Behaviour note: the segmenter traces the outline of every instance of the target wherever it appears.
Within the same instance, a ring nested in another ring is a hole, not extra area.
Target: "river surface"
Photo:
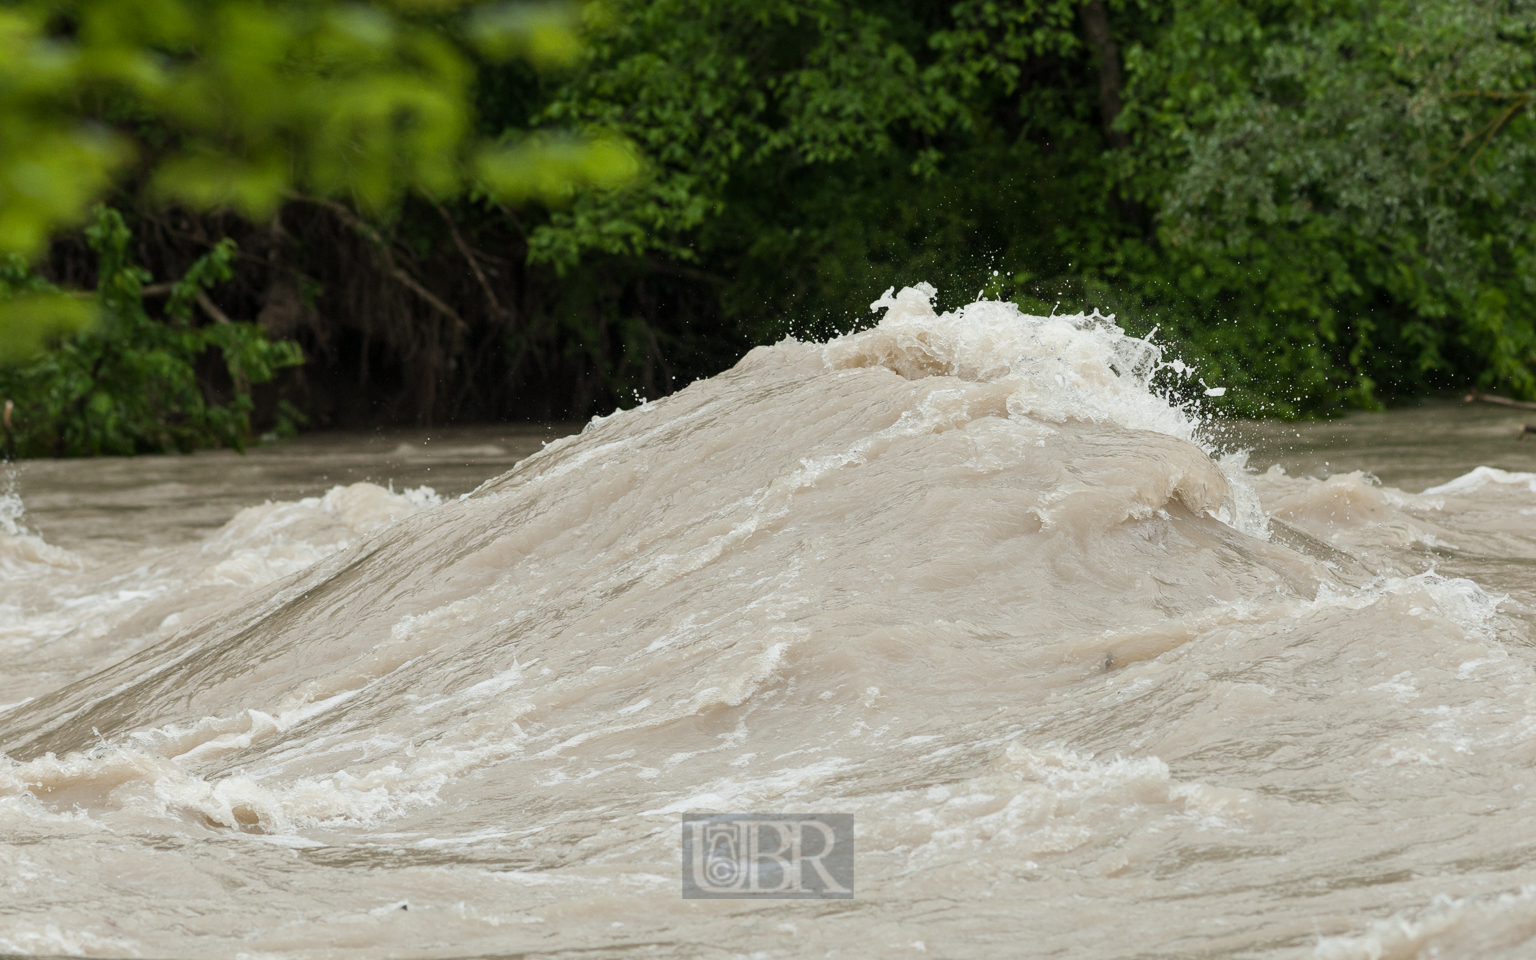
[[[1306,425],[1218,423],[1164,396],[1193,375],[1098,317],[1029,317],[992,302],[936,317],[917,288],[882,300],[879,326],[820,345],[784,341],[670,397],[585,424],[311,436],[248,452],[20,464],[0,481],[0,954],[167,958],[772,957],[1530,957],[1536,945],[1536,442],[1516,439],[1530,412],[1452,402]],[[680,896],[679,822],[685,812],[853,813],[857,829],[856,896],[839,900],[696,900]]]

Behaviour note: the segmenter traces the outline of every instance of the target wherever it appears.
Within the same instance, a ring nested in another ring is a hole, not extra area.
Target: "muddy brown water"
[[[919,289],[888,298],[880,326],[833,342],[762,347],[720,377],[591,424],[318,436],[231,454],[20,464],[0,506],[0,954],[178,958],[759,957],[1528,957],[1536,945],[1536,442],[1517,440],[1522,412],[1452,402],[1306,425],[1210,423],[1147,389],[1158,352],[1091,317],[1030,318],[991,302],[935,317]],[[858,836],[853,900],[693,900],[680,896],[682,814],[755,811],[853,813]]]

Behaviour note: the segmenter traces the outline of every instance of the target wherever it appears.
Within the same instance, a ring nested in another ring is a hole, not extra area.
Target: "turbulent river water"
[[[247,454],[23,464],[10,470],[0,524],[0,953],[177,958],[611,957],[1529,957],[1536,948],[1536,472],[1536,443],[1518,443],[1519,412],[1448,404],[1311,425],[1211,423],[1163,394],[1200,395],[1199,380],[1098,316],[1037,318],[989,301],[937,316],[920,287],[884,298],[879,326],[820,345],[784,341],[674,395],[566,431],[495,428],[296,441]],[[681,814],[750,811],[850,812],[857,822],[856,896],[850,900],[691,900],[679,895]]]

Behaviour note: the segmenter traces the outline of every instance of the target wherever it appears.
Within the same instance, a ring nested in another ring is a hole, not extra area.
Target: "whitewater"
[[[501,447],[465,448],[485,473],[456,493],[444,467],[425,485],[342,481],[313,496],[274,499],[220,476],[203,487],[147,477],[165,460],[124,461],[122,507],[48,526],[44,464],[15,467],[0,502],[0,954],[167,958],[770,957],[1530,957],[1536,941],[1536,475],[1485,463],[1450,473],[1421,436],[1365,465],[1433,481],[1394,487],[1364,469],[1301,468],[1274,453],[1304,428],[1259,425],[1252,454],[1200,405],[1221,388],[1100,314],[1037,317],[989,300],[940,314],[925,284],[881,297],[875,326],[818,344],[787,339],[675,394],[614,413],[517,458]],[[857,822],[857,895],[851,900],[686,900],[679,893],[679,822],[685,812],[850,812]],[[164,506],[155,523],[133,521],[134,490]]]

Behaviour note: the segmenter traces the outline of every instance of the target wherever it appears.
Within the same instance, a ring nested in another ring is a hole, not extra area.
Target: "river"
[[[20,463],[0,482],[0,954],[178,958],[761,957],[1529,957],[1536,944],[1536,441],[1520,442],[1520,410],[1444,402],[1315,424],[1227,423],[1201,414],[1195,375],[1098,317],[1026,317],[997,302],[936,316],[925,287],[882,298],[880,325],[828,343],[759,347],[729,372],[590,424],[473,427],[304,437],[239,453]],[[680,894],[682,815],[757,811],[852,813],[857,827],[856,894],[849,900],[689,900]]]

